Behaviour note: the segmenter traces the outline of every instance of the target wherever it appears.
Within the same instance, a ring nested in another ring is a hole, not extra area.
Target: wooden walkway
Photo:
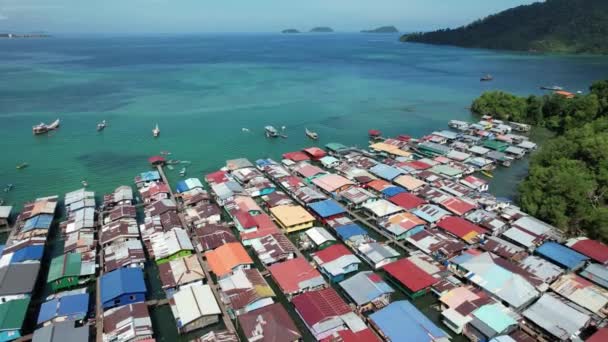
[[[226,306],[223,303],[217,289],[217,284],[213,280],[210,274],[209,268],[204,260],[202,253],[197,249],[195,248],[196,255],[202,267],[203,271],[212,291],[221,310],[222,314],[222,318],[227,330],[231,332],[236,333],[236,329],[229,315],[228,314]],[[170,194],[170,198],[178,204],[178,215],[181,222],[182,227],[188,231],[189,231],[189,227],[184,217],[183,209],[179,203],[175,200],[175,196],[168,180],[161,165],[156,165],[157,169],[163,181],[168,185]]]

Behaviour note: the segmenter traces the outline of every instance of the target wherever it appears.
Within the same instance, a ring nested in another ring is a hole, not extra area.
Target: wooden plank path
[[[214,282],[212,278],[207,264],[204,260],[202,253],[197,249],[195,247],[195,252],[200,263],[202,267],[203,271],[212,291],[221,310],[222,314],[222,318],[227,330],[231,332],[236,333],[236,329],[229,315],[228,314],[226,306],[223,303],[217,289],[218,285]],[[161,165],[157,165],[156,167],[164,183],[168,185],[170,197],[178,206],[178,216],[184,229],[189,231],[189,227],[184,217],[183,210],[180,204],[175,201],[175,197],[169,182],[167,178]]]

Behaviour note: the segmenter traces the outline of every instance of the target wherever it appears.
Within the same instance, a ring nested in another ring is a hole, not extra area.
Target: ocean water
[[[558,84],[573,90],[586,90],[591,81],[608,75],[608,60],[604,57],[576,57],[497,52],[397,42],[398,35],[348,34],[311,34],[291,35],[269,34],[218,34],[214,35],[145,37],[57,37],[46,39],[0,39],[0,188],[11,182],[15,190],[0,195],[5,202],[16,205],[39,196],[62,194],[80,187],[82,180],[87,180],[92,190],[105,194],[121,184],[130,184],[137,173],[148,169],[147,158],[162,151],[172,151],[172,158],[191,161],[188,176],[198,176],[223,166],[225,160],[238,157],[279,157],[282,153],[334,141],[350,145],[367,146],[367,129],[379,129],[386,135],[408,134],[418,136],[446,127],[449,119],[473,120],[467,108],[475,97],[486,90],[501,89],[521,94],[540,93],[539,86]],[[526,162],[520,162],[514,167],[496,172],[491,191],[504,196],[513,196],[516,183],[526,173]],[[61,118],[61,128],[49,135],[33,136],[30,128],[41,121],[48,122]],[[285,128],[289,138],[269,140],[263,137],[263,127],[269,124]],[[304,136],[305,127],[318,132],[321,139],[315,144]],[[96,124],[103,119],[109,121],[105,132],[96,132]],[[479,77],[487,72],[495,76],[494,82],[479,82]],[[155,140],[150,132],[157,122],[162,135]],[[15,165],[28,162],[29,168],[17,170]],[[179,166],[169,177],[177,179]]]

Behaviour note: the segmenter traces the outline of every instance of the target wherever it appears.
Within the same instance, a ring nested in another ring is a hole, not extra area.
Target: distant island
[[[314,27],[314,28],[310,30],[310,32],[317,33],[327,33],[334,32],[334,31],[332,28],[328,27],[321,26],[323,27]]]
[[[287,34],[291,34],[300,33],[300,31],[296,29],[286,29],[282,31],[282,33]]]
[[[21,34],[7,33],[0,33],[0,38],[47,38],[51,37],[50,35],[42,33]]]
[[[365,33],[397,33],[399,32],[397,28],[394,26],[382,26],[377,28],[369,30],[363,30],[360,32]]]
[[[432,32],[403,35],[400,40],[406,42],[415,42],[444,45],[454,45],[464,47],[543,52],[608,54],[608,0],[548,0],[547,1],[512,8],[459,28],[438,30]]]

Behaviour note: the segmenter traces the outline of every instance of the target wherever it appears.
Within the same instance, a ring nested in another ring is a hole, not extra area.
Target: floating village
[[[563,237],[556,228],[524,213],[509,200],[494,197],[487,186],[494,168],[507,167],[532,153],[537,147],[527,136],[530,126],[485,118],[478,122],[450,121],[449,128],[420,138],[405,136],[386,138],[379,131],[369,130],[370,144],[367,150],[335,143],[284,153],[282,160],[233,158],[213,173],[170,181],[164,171],[171,166],[166,153],[151,157],[130,186],[119,180],[115,192],[98,197],[86,187],[69,193],[34,199],[17,213],[8,206],[0,206],[0,228],[9,235],[0,257],[0,341],[70,342],[75,341],[166,341],[158,332],[158,324],[171,325],[183,341],[393,341],[592,341],[608,341],[608,246],[585,237]],[[151,312],[164,306],[168,310],[164,321],[153,320]]]

